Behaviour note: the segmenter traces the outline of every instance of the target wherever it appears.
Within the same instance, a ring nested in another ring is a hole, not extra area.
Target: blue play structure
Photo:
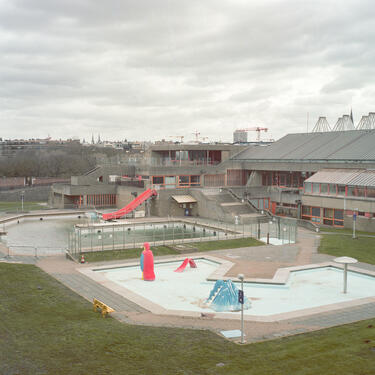
[[[237,311],[241,310],[241,305],[238,301],[238,289],[234,283],[230,280],[217,280],[206,302],[206,306],[211,308],[215,311],[220,312],[233,311]],[[244,304],[244,309],[248,309],[251,307],[251,303],[245,295]]]

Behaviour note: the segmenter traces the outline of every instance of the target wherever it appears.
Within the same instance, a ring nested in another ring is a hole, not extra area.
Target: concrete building
[[[324,225],[340,226],[352,226],[353,211],[357,209],[366,220],[361,220],[360,226],[364,229],[375,230],[372,189],[371,177],[375,168],[375,130],[356,130],[348,131],[300,134],[290,134],[267,147],[246,150],[234,156],[227,164],[228,168],[236,169],[247,172],[249,176],[246,189],[248,196],[257,207],[270,210],[273,214],[291,216],[308,220]],[[331,190],[325,185],[329,183],[328,174],[338,179],[342,177],[342,184],[330,180],[332,185]],[[360,173],[364,185],[358,185],[360,178],[351,180],[343,177]],[[355,197],[352,191],[361,191]]]
[[[150,148],[139,163],[133,165],[113,166],[101,166],[83,176],[72,177],[70,185],[54,185],[51,194],[51,203],[64,207],[70,204],[90,207],[94,201],[95,207],[114,206],[121,207],[130,202],[135,195],[150,187],[159,191],[158,198],[151,204],[150,212],[156,215],[195,215],[232,220],[236,216],[247,217],[266,210],[275,215],[288,216],[308,220],[316,224],[343,227],[351,227],[354,212],[358,218],[358,229],[375,230],[375,198],[374,193],[375,155],[375,129],[332,132],[317,132],[305,134],[290,134],[267,146],[218,144],[175,144],[155,145]],[[178,196],[185,196],[183,203]]]

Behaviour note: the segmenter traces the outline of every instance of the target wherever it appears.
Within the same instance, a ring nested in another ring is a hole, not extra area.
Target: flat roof
[[[189,195],[173,195],[172,197],[176,202],[180,204],[185,203],[196,203],[197,201],[196,199]]]

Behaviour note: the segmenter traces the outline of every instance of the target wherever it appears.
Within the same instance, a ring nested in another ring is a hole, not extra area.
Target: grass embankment
[[[242,239],[224,240],[188,243],[188,245],[198,249],[198,252],[238,248],[242,247],[259,246],[264,245],[264,243],[251,238],[240,238]],[[143,249],[137,247],[136,249],[114,250],[84,253],[86,262],[93,262],[115,260],[122,260],[135,258],[139,258]],[[153,252],[154,256],[169,255],[175,255],[180,253],[169,246],[156,246],[151,248]]]
[[[367,237],[359,237],[355,239],[347,235],[339,234],[323,234],[321,240],[319,248],[319,252],[339,257],[340,256],[347,256],[355,258],[359,261],[371,264],[375,264],[375,238]]]
[[[328,375],[371,374],[375,372],[375,327],[375,319],[311,333],[252,345],[240,346],[227,341],[210,332],[181,329],[134,326],[121,323],[111,318],[103,319],[99,313],[92,312],[92,305],[34,266],[28,265],[0,264],[0,310],[1,314],[0,335],[0,373],[29,375],[42,374],[67,375],[86,374],[97,375],[101,374],[154,375],[196,374],[203,375],[221,374],[250,375],[288,374],[309,375],[323,373]]]
[[[22,206],[21,202],[0,202],[0,212],[22,212]],[[45,202],[24,202],[23,207],[23,211],[42,210],[48,208],[45,204],[42,204]]]

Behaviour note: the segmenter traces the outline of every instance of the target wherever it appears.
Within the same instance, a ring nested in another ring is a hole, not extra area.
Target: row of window
[[[270,186],[291,187],[302,188],[304,180],[309,177],[313,173],[305,172],[286,172],[272,171],[274,172],[268,171],[264,171],[262,174],[262,186]]]
[[[355,197],[364,197],[375,198],[375,188],[351,186],[334,184],[318,183],[304,182],[304,189],[305,193],[309,194],[324,195],[340,196]]]
[[[191,186],[200,186],[200,176],[198,175],[185,175],[181,176],[153,176],[152,179],[152,184],[164,188],[188,187]]]
[[[344,210],[340,209],[327,208],[323,208],[311,206],[302,206],[302,218],[319,224],[323,224],[333,226],[344,227]]]

